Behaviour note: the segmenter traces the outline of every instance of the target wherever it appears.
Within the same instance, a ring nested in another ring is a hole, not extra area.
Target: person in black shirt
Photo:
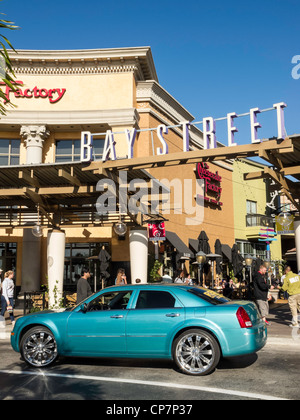
[[[78,304],[84,300],[92,294],[92,292],[90,284],[89,285],[88,280],[90,277],[90,271],[87,269],[83,269],[81,278],[78,280],[77,287],[77,304]]]
[[[266,318],[269,313],[268,293],[270,288],[267,282],[266,276],[267,268],[263,265],[261,265],[259,271],[254,276],[253,283],[254,291],[254,295],[255,299],[263,320],[265,321],[267,325],[271,325],[270,324],[266,319]],[[275,287],[271,286],[272,290]]]

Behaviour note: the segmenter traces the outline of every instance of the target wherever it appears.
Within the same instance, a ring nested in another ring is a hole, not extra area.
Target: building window
[[[98,258],[94,259],[90,257],[98,257],[98,256],[103,245],[108,253],[110,253],[109,247],[109,243],[67,243],[65,247],[64,281],[64,290],[75,291],[76,289],[78,279],[81,277],[81,273],[84,268],[90,268],[91,276],[89,281],[93,291],[94,289],[94,280],[96,275],[97,290],[99,290],[100,284],[100,262]]]
[[[247,222],[247,226],[257,226],[257,222],[256,218],[257,212],[257,202],[248,200],[246,202],[246,208],[247,214],[246,218]],[[254,216],[251,216],[252,215]]]
[[[57,141],[56,142],[56,151],[55,162],[69,162],[80,161],[80,140],[59,140]]]
[[[0,267],[3,271],[2,275],[2,279],[3,281],[4,277],[5,272],[10,271],[16,271],[17,246],[17,243],[0,243]]]
[[[249,254],[253,257],[262,259],[263,261],[266,257],[266,244],[262,243],[249,242],[243,241],[237,241],[238,248],[240,252],[240,254],[244,257]]]
[[[0,139],[0,166],[4,166],[19,165],[20,155],[20,140],[14,139]]]
[[[80,161],[81,144],[81,140],[56,140],[56,147],[55,162],[59,163],[60,162],[71,162]],[[93,160],[100,160],[102,157],[104,146],[104,139],[93,139]]]

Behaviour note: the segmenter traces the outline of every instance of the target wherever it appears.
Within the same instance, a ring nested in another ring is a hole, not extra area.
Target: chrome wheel
[[[57,350],[57,346],[55,338],[51,331],[46,328],[41,327],[37,327],[30,330],[26,333],[22,339],[21,345],[21,349],[22,355],[25,361],[32,366],[37,367],[43,367],[48,366],[55,361],[58,355]]]
[[[175,343],[174,355],[174,359],[178,367],[185,373],[192,375],[204,375],[209,373],[214,370],[220,359],[220,350],[218,344],[213,336],[199,329],[200,330],[190,330],[185,332],[179,336]]]

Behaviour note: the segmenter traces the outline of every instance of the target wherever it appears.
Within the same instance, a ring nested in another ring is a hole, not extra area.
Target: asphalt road
[[[193,377],[182,374],[174,369],[173,363],[168,361],[139,360],[87,359],[71,359],[61,358],[52,368],[35,370],[29,367],[20,359],[20,355],[12,350],[8,341],[0,341],[0,400],[94,400],[111,401],[103,406],[103,410],[118,410],[118,403],[134,401],[147,401],[151,404],[143,407],[148,411],[155,404],[151,411],[159,410],[160,403],[169,404],[165,410],[169,409],[170,413],[179,403],[184,405],[180,408],[187,411],[193,409],[185,406],[190,400],[192,405],[202,400],[206,400],[287,399],[298,399],[300,384],[299,368],[300,356],[300,339],[292,346],[270,343],[262,350],[256,354],[232,359],[223,359],[214,373],[205,377]],[[137,417],[142,413],[132,412],[132,417]],[[171,401],[175,406],[169,406]],[[168,414],[161,408],[163,414]]]

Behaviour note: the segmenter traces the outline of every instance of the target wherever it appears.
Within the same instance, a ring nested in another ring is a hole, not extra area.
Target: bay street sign
[[[277,117],[277,137],[279,141],[285,139],[286,135],[284,120],[284,109],[287,105],[283,102],[273,104],[273,107],[265,110],[261,110],[257,108],[250,109],[249,113],[238,115],[234,112],[227,114],[225,118],[216,119],[209,117],[203,118],[202,122],[197,122],[191,123],[187,121],[182,122],[178,125],[174,126],[167,126],[163,124],[154,129],[149,129],[150,132],[155,130],[161,146],[156,148],[156,156],[167,155],[169,152],[168,144],[164,136],[167,135],[170,128],[181,127],[183,134],[183,139],[182,148],[183,152],[189,152],[189,127],[193,125],[203,124],[203,142],[204,150],[213,149],[217,149],[216,128],[216,121],[223,120],[227,120],[228,146],[233,147],[237,146],[234,135],[238,130],[236,122],[238,118],[246,115],[250,115],[251,144],[261,143],[262,140],[259,138],[258,131],[261,126],[258,120],[258,113],[275,110]],[[102,162],[109,160],[113,161],[117,160],[116,149],[116,143],[113,131],[109,130],[105,133],[99,133],[93,134],[88,131],[81,132],[81,162],[89,162],[93,160],[93,136],[105,134],[104,148],[102,158]],[[125,129],[124,136],[128,148],[127,159],[132,159],[134,146],[139,130],[135,128],[131,130]]]

